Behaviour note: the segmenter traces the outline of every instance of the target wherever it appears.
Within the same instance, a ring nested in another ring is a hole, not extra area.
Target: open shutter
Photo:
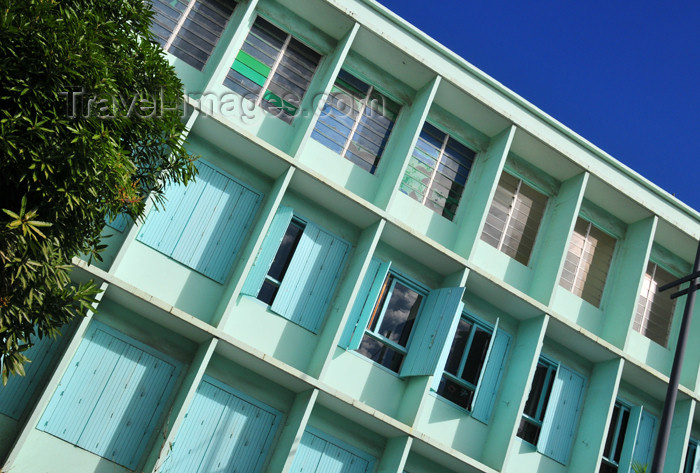
[[[451,333],[454,333],[455,321],[461,317],[461,302],[464,291],[463,286],[455,288],[444,288],[431,291],[424,303],[412,332],[412,339],[408,347],[408,352],[402,366],[400,376],[434,375],[441,355]]]
[[[477,387],[472,407],[472,417],[487,424],[491,415],[505,367],[508,352],[511,341],[511,336],[502,330],[498,330],[498,323],[497,324],[491,342],[480,378]]]
[[[563,464],[567,463],[575,435],[580,412],[582,406],[585,384],[585,378],[579,374],[563,366],[559,365],[553,384],[542,427],[537,447],[540,452]]]
[[[256,298],[278,250],[287,229],[293,217],[293,209],[289,207],[281,206],[273,218],[267,233],[263,241],[253,266],[250,271],[242,289],[242,293]]]
[[[334,236],[311,223],[307,223],[300,240],[272,306],[271,310],[314,332],[318,329],[325,315],[328,303],[333,292],[346,258],[349,247],[347,243]]]
[[[25,365],[25,376],[11,376],[3,387],[0,383],[0,412],[16,420],[20,419],[28,403],[43,380],[44,376],[56,357],[62,340],[61,338],[52,338],[47,336],[41,339],[35,338],[35,344],[24,353],[32,362]]]
[[[633,459],[634,448],[636,444],[637,433],[641,422],[642,410],[641,406],[635,406],[630,409],[630,414],[627,428],[625,432],[624,441],[619,463],[618,472],[621,473],[627,473],[630,471]]]
[[[652,443],[657,419],[646,410],[642,410],[639,427],[636,438],[633,456],[633,463],[638,463],[642,465],[649,465],[651,462],[651,457]]]
[[[198,389],[164,465],[164,473],[202,473],[214,471],[235,471],[255,473],[259,471],[266,457],[272,439],[278,425],[279,413],[269,407],[236,394],[228,387],[209,377],[205,377]]]
[[[384,262],[376,259],[372,259],[369,265],[344,330],[341,340],[340,345],[349,350],[355,350],[359,347],[366,327],[372,314],[383,284],[389,272],[391,262]]]

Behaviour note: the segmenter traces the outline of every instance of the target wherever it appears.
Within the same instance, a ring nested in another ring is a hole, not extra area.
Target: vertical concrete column
[[[428,376],[414,376],[405,379],[406,383],[406,387],[397,412],[396,418],[407,425],[414,426],[416,422],[420,417],[424,406],[425,400],[433,383],[434,375]],[[455,287],[465,287],[469,272],[469,268],[465,268],[447,276],[443,280],[441,284],[442,288]],[[438,366],[442,367],[446,361],[461,314],[456,312],[452,321],[452,327],[445,343],[445,349],[443,349],[443,359],[438,362]]]
[[[696,401],[689,399],[685,399],[676,403],[671,429],[666,459],[664,466],[664,473],[674,473],[683,471],[693,418],[696,405]]]
[[[618,250],[615,262],[614,274],[609,293],[609,299],[603,320],[603,337],[620,348],[625,348],[631,328],[649,257],[658,220],[656,215],[628,226],[624,241],[617,243],[622,246]]]
[[[381,180],[373,203],[383,209],[388,209],[399,187],[413,149],[422,129],[423,124],[426,119],[441,80],[441,76],[436,76],[432,81],[428,83],[417,93],[413,103],[409,106],[404,106],[393,129],[392,136],[387,144],[382,161],[377,171],[377,175]]]
[[[235,305],[246,278],[254,263],[266,235],[288,187],[296,168],[290,168],[275,180],[274,184],[266,196],[258,217],[251,231],[251,237],[241,251],[239,259],[234,268],[213,318],[212,324],[220,329],[224,327]]]
[[[134,223],[130,226],[112,263],[109,268],[108,273],[113,275],[115,274],[125,255],[131,245],[136,238],[144,221]],[[188,118],[186,123],[185,132],[182,139],[183,141],[189,133],[195,122],[199,116],[199,110],[194,109]],[[146,217],[155,204],[151,195],[147,200],[144,210],[144,214]],[[105,243],[109,244],[111,242],[107,241]]]
[[[307,92],[300,106],[301,115],[295,118],[292,124],[293,131],[288,152],[292,156],[297,157],[311,134],[319,117],[327,98],[331,91],[335,80],[344,63],[359,29],[360,25],[356,22],[345,36],[341,39],[333,52],[324,58],[314,76]]]
[[[464,219],[457,234],[457,240],[454,245],[457,253],[469,258],[480,236],[488,214],[488,210],[498,185],[498,181],[507,158],[517,128],[513,125],[491,139],[487,152],[477,158],[470,172],[462,199],[466,210]]]
[[[226,32],[233,32],[230,34],[224,34],[213,54],[210,58],[204,72],[210,74],[209,79],[204,88],[201,92],[205,93],[210,90],[216,90],[218,86],[222,84],[226,75],[234,62],[236,56],[249,32],[252,25],[255,19],[255,11],[259,0],[245,0],[238,3],[228,23]],[[226,48],[221,47],[225,44],[227,44]]]
[[[166,421],[155,440],[155,445],[151,446],[150,453],[146,460],[142,471],[158,472],[166,460],[181,425],[192,401],[219,340],[215,338],[200,344],[194,357],[189,366],[186,374],[168,414]]]
[[[86,316],[80,319],[79,323],[74,332],[72,338],[55,369],[53,370],[47,383],[21,429],[0,471],[12,471],[12,465],[25,445],[26,441],[32,430],[34,430],[67,368],[68,368],[78,348],[84,337],[85,332],[92,320],[95,312],[109,285],[106,281],[100,285],[101,292],[96,296],[95,301],[91,305],[92,309],[87,312]]]
[[[310,375],[321,378],[325,375],[348,319],[363,280],[385,225],[385,220],[381,219],[363,230],[350,259],[346,275],[341,280],[338,294],[322,329],[307,371]]]
[[[273,448],[273,452],[267,469],[267,473],[286,473],[290,471],[296,452],[318,396],[318,389],[311,389],[297,394],[295,399],[288,414],[277,443]]]
[[[495,470],[503,470],[507,464],[509,454],[513,443],[539,358],[548,322],[550,317],[544,314],[542,316],[523,321],[519,325],[514,344],[511,350],[507,367],[502,380],[500,392],[496,402],[482,456],[481,461]]]
[[[541,230],[542,247],[548,250],[541,253],[534,267],[530,290],[530,295],[544,304],[549,305],[559,281],[566,256],[570,239],[578,216],[589,176],[586,171],[563,182],[557,195],[550,204],[550,212],[546,227]]]
[[[588,382],[586,395],[582,413],[580,417],[577,436],[572,449],[572,454],[568,470],[574,472],[583,471],[598,471],[610,421],[615,402],[624,364],[624,359],[614,359],[608,361],[597,363],[594,367],[590,378]]]
[[[403,473],[405,465],[412,443],[412,438],[408,436],[403,437],[397,437],[388,439],[385,449],[379,463],[377,470],[378,473]]]

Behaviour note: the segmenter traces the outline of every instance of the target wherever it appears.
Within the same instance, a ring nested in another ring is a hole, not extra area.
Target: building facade
[[[685,297],[672,302],[656,288],[690,271],[700,230],[700,215],[371,0],[154,0],[154,31],[186,87],[185,110],[189,150],[198,156],[199,177],[188,186],[170,186],[164,208],[151,207],[144,223],[118,217],[105,228],[106,258],[96,265],[75,259],[75,281],[94,279],[105,289],[91,314],[66,328],[61,340],[43,340],[32,349],[26,378],[13,378],[0,391],[0,454],[6,472],[360,473],[629,472],[634,463],[649,464],[657,432]],[[697,472],[696,449],[700,433],[699,344],[689,344],[671,434],[665,472]],[[691,325],[691,340],[700,337],[698,324]]]

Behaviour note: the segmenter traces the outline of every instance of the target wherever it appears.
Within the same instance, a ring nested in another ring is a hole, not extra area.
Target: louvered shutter
[[[280,413],[266,405],[248,398],[229,387],[209,377],[205,377],[199,387],[176,438],[171,452],[164,465],[164,473],[204,473],[214,471],[224,471],[246,473],[255,473],[259,471],[266,457],[279,422]]]
[[[344,332],[341,338],[341,346],[349,350],[356,350],[360,345],[363,335],[373,311],[381,290],[383,284],[389,272],[391,262],[384,262],[376,259],[372,259],[362,283],[351,313],[345,327]]]
[[[42,382],[45,375],[57,356],[61,345],[61,338],[45,337],[41,339],[36,338],[35,344],[24,353],[32,362],[24,365],[25,376],[11,376],[4,387],[0,384],[0,413],[17,420],[21,417],[28,403]]]
[[[271,310],[316,333],[322,322],[329,302],[341,272],[349,250],[349,244],[311,223],[307,223],[272,306]]]
[[[307,429],[303,435],[290,470],[291,473],[371,473],[374,465],[374,459],[368,455],[330,436],[315,429]]]
[[[585,378],[562,365],[559,365],[553,385],[546,411],[537,447],[540,452],[563,464],[567,463],[571,447],[576,433],[576,429],[584,395]]]
[[[460,318],[463,306],[461,302],[464,291],[464,287],[433,289],[424,302],[417,320],[412,332],[412,339],[408,347],[408,353],[402,365],[400,376],[431,375],[435,373],[439,359],[448,340],[449,334],[453,333]]]
[[[171,361],[166,361],[157,353],[123,335],[94,324],[91,333],[82,342],[69,368],[64,375],[39,423],[38,428],[87,450],[131,469],[136,467],[161,414],[174,382],[178,370]]]
[[[656,425],[656,418],[647,411],[643,409],[636,437],[633,458],[633,463],[638,463],[642,465],[648,465],[651,463],[652,443]]]
[[[500,330],[496,326],[491,342],[479,382],[477,388],[472,408],[472,417],[487,424],[491,415],[505,367],[505,365],[511,340],[511,336],[502,330]]]
[[[250,271],[242,289],[242,293],[255,297],[257,296],[278,250],[287,229],[293,217],[293,209],[289,207],[280,206],[273,219],[256,258],[253,266]]]

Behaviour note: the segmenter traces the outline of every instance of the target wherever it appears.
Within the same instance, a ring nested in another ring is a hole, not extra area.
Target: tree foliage
[[[144,0],[0,0],[0,352],[3,380],[11,373],[23,374],[24,352],[38,337],[57,336],[60,328],[74,317],[85,313],[98,291],[94,283],[75,285],[70,282],[70,258],[83,253],[99,259],[99,239],[106,219],[123,212],[135,220],[143,217],[145,202],[150,193],[161,203],[164,186],[171,182],[187,182],[197,171],[182,144],[184,128],[180,111],[173,109],[180,100],[182,85],[148,30],[152,13]]]

